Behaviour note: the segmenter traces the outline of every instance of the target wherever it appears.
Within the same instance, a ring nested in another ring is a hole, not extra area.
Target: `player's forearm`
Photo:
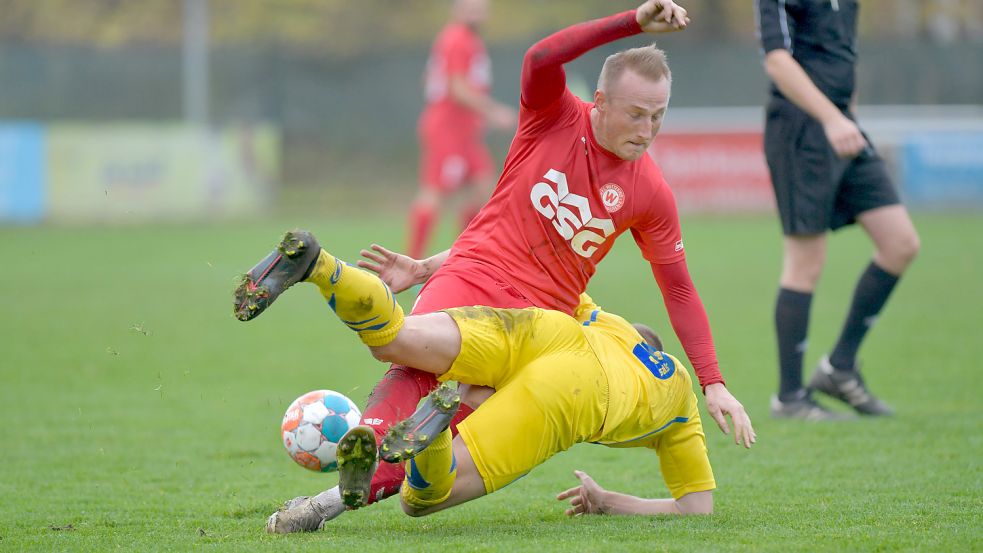
[[[661,290],[672,327],[692,364],[702,388],[714,383],[723,383],[724,380],[720,372],[709,322],[705,309],[693,284],[684,261],[671,264],[652,264],[652,270]]]
[[[524,105],[533,109],[544,106],[561,95],[565,87],[565,76],[562,65],[577,58],[592,49],[607,43],[642,32],[635,16],[635,9],[603,18],[577,24],[557,32],[539,41],[529,49],[524,57],[521,84],[521,94]]]
[[[419,284],[426,282],[443,264],[449,256],[451,250],[447,249],[428,258],[420,261],[419,267],[420,269],[419,273],[417,274],[416,283]]]
[[[668,514],[685,514],[675,499],[670,498],[648,499],[610,491],[606,491],[602,500],[601,510],[604,514],[621,515],[645,515]]]
[[[793,103],[818,121],[824,124],[834,119],[843,116],[840,111],[818,88],[799,64],[786,49],[777,49],[769,52],[765,58],[765,68],[768,75],[782,94]]]
[[[449,87],[450,95],[454,101],[483,116],[488,116],[499,104],[487,94],[475,89],[460,75],[456,75],[451,78]]]

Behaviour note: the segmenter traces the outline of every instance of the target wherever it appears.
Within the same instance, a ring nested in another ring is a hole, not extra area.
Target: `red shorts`
[[[459,262],[438,271],[422,288],[412,309],[413,314],[429,313],[453,307],[480,305],[499,308],[525,308],[535,306],[517,290],[499,277],[493,269],[479,263],[463,263]]]
[[[421,137],[421,154],[420,177],[423,186],[440,192],[452,192],[467,184],[491,177],[493,169],[492,157],[487,147],[480,138],[463,140],[452,135],[426,136],[424,133]]]

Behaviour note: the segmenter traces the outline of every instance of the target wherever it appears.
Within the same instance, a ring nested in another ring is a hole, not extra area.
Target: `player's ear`
[[[599,111],[603,111],[606,107],[606,103],[607,99],[603,91],[598,89],[594,94],[594,103]]]

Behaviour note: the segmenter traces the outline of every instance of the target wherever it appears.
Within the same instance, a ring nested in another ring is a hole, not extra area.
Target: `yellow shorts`
[[[674,371],[663,379],[656,376],[633,351],[643,340],[625,320],[597,309],[588,314],[589,321],[580,322],[560,312],[537,309],[498,309],[479,307],[447,309],[462,333],[462,350],[452,367],[441,379],[494,387],[497,392],[457,427],[490,493],[508,484],[557,453],[585,440],[615,447],[650,447],[659,454],[665,481],[674,497],[714,488],[713,481],[694,394],[684,365],[663,353],[661,358],[674,360]]]

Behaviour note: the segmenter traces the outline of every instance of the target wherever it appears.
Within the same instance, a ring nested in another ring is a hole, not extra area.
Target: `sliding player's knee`
[[[420,517],[425,516],[429,514],[427,509],[412,505],[406,502],[405,500],[401,498],[400,502],[403,512],[407,515],[411,517]]]

